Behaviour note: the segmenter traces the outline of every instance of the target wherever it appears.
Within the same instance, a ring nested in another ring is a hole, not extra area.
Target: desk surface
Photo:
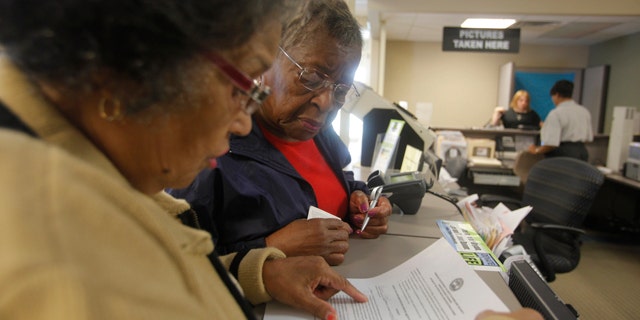
[[[626,177],[619,173],[612,173],[604,175],[606,176],[604,177],[609,180],[640,190],[640,181],[637,181]]]
[[[390,216],[387,235],[395,235],[434,238],[437,239],[443,236],[437,224],[437,220],[461,220],[462,218],[453,204],[430,194],[426,194],[423,199],[420,208],[416,214],[397,214],[395,213]]]

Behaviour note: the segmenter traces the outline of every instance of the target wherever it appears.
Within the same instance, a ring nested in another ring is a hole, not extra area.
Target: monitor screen
[[[365,115],[363,119],[363,132],[361,158],[361,164],[364,166],[372,166],[373,157],[376,144],[382,141],[389,125],[389,121],[392,119],[405,120],[397,110],[392,109],[374,108]],[[390,169],[400,169],[407,144],[419,150],[423,150],[424,146],[424,142],[412,128],[408,125],[404,125],[401,131],[395,152],[390,165]]]
[[[415,180],[415,179],[412,173],[405,173],[407,174],[391,175],[389,178],[389,182],[391,183],[395,183],[411,181]]]

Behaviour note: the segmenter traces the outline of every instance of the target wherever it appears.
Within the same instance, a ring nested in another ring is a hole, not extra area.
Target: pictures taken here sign
[[[487,52],[515,53],[519,52],[520,38],[520,29],[479,29],[452,27],[445,27],[443,31],[443,51],[456,51]]]

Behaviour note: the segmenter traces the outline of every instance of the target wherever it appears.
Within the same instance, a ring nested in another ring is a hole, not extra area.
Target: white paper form
[[[340,320],[389,320],[429,319],[438,320],[444,319],[455,320],[472,319],[482,311],[488,309],[505,312],[510,310],[478,275],[467,265],[445,239],[443,238],[397,267],[376,277],[365,279],[349,279],[357,288],[367,295],[370,300],[366,303],[357,303],[341,291],[328,301],[336,308]],[[264,320],[301,319],[315,319],[311,315],[276,302],[272,302],[266,305]]]
[[[307,220],[320,218],[323,219],[340,219],[340,218],[314,206],[310,206],[308,212]]]

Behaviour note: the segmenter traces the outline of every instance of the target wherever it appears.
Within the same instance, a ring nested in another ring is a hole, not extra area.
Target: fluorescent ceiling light
[[[477,28],[498,29],[505,29],[514,24],[517,21],[514,19],[499,19],[467,18],[461,25],[461,27],[466,28]]]

